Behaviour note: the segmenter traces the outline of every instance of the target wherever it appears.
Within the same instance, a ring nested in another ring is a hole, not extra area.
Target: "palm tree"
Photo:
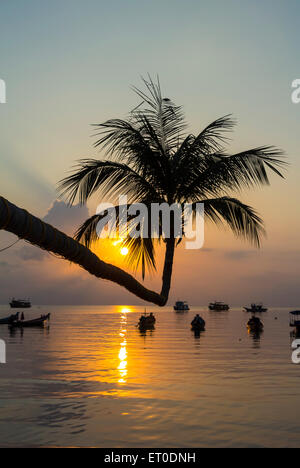
[[[218,224],[226,223],[237,237],[244,238],[258,248],[265,232],[263,222],[254,209],[243,203],[233,195],[242,189],[269,184],[268,172],[272,171],[282,177],[280,169],[284,164],[282,151],[270,146],[258,147],[232,155],[225,152],[228,135],[235,123],[230,115],[215,120],[197,135],[186,133],[187,128],[182,109],[167,98],[163,98],[159,81],[155,83],[149,76],[149,80],[143,80],[146,90],[134,89],[142,103],[134,109],[126,120],[114,119],[95,125],[97,139],[94,147],[105,149],[108,157],[100,160],[92,159],[81,160],[73,173],[60,182],[59,189],[62,196],[67,196],[69,203],[74,203],[78,199],[81,204],[85,204],[91,196],[97,193],[102,197],[113,198],[121,194],[128,196],[128,207],[140,202],[149,207],[153,203],[184,204],[189,202],[195,211],[197,203],[204,203],[206,220]],[[153,236],[153,230],[149,229],[150,236],[132,238],[129,231],[123,242],[130,250],[129,262],[136,269],[141,266],[143,278],[147,269],[156,269],[155,253],[157,244],[164,241],[166,248],[159,305],[166,304],[170,292],[174,253],[178,242],[173,233],[169,238],[165,238],[163,230],[160,226],[157,240]],[[89,248],[98,238],[96,227],[103,214],[91,216],[76,232],[75,239]]]
[[[115,282],[143,300],[156,304],[160,306],[164,305],[162,297],[157,293],[146,288],[141,284],[131,275],[116,266],[104,262],[90,250],[78,242],[57,229],[31,214],[26,210],[19,207],[13,204],[0,195],[0,230],[5,230],[34,245],[61,258],[78,265],[95,277]]]

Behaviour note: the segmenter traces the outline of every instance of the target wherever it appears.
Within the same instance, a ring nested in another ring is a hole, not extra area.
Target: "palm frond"
[[[210,124],[197,136],[190,134],[184,139],[174,156],[172,161],[173,165],[176,169],[175,173],[177,177],[176,182],[177,189],[176,194],[180,199],[181,188],[189,186],[198,174],[201,174],[207,167],[210,161],[208,157],[217,151],[220,152],[228,139],[226,135],[234,127],[235,122],[229,114],[214,121]]]
[[[117,160],[129,165],[137,172],[147,179],[159,189],[163,191],[165,185],[166,175],[167,158],[160,143],[159,139],[147,118],[141,115],[138,123],[134,126],[132,122],[118,119],[113,119],[101,124],[94,125],[101,130],[95,134],[99,137],[94,146],[99,147],[106,148],[109,155],[115,156]]]
[[[104,212],[96,214],[89,218],[79,227],[75,233],[74,238],[79,242],[83,243],[86,247],[90,247],[95,242],[99,241],[100,237],[99,227],[98,226],[99,222],[105,218],[108,223],[111,219],[115,224],[113,227],[112,231],[108,232],[108,237],[121,237],[127,235],[128,230],[128,226],[134,217],[129,215],[128,214],[127,219],[128,223],[121,228],[125,230],[125,232],[121,232],[120,221],[120,214],[122,210],[128,210],[132,205],[129,204],[125,205],[117,205],[110,208],[107,208]]]
[[[104,215],[105,214],[101,215],[96,214],[86,220],[77,230],[74,235],[74,239],[89,248],[90,248],[92,244],[99,240],[99,238],[97,232],[97,225]]]
[[[131,114],[133,120],[138,122],[141,117],[146,117],[158,136],[160,143],[165,153],[169,153],[178,147],[179,143],[182,139],[186,126],[184,115],[182,110],[182,106],[175,105],[169,98],[163,98],[160,83],[158,77],[156,84],[149,75],[147,80],[143,78],[142,79],[146,88],[146,93],[136,87],[132,87],[134,91],[142,100],[141,104],[134,109]]]
[[[123,245],[127,247],[129,251],[129,253],[126,257],[125,261],[127,261],[128,265],[136,271],[141,267],[143,280],[145,278],[146,270],[151,271],[156,270],[155,253],[155,244],[159,243],[163,235],[162,228],[161,217],[158,221],[158,226],[152,224],[151,205],[154,201],[146,198],[140,202],[147,208],[147,210],[144,217],[143,214],[137,218],[134,215],[128,220],[127,231],[126,235],[123,241]],[[136,205],[134,205],[139,212],[139,207]],[[117,219],[117,223],[119,223],[119,219]]]
[[[100,161],[92,159],[86,159],[80,161],[74,172],[69,176],[60,181],[58,187],[61,196],[68,196],[68,200],[70,204],[74,203],[77,196],[80,204],[84,204],[96,191],[101,190],[102,196],[108,196],[121,194],[123,195],[127,194],[130,201],[135,201],[146,196],[156,197],[157,195],[153,185],[147,181],[145,177],[142,176],[125,164],[111,161]]]
[[[135,205],[119,205],[109,208],[102,213],[93,216],[88,219],[79,227],[74,236],[77,241],[82,243],[89,248],[94,243],[100,241],[99,223],[105,216],[107,221],[111,219],[115,222],[115,229],[107,233],[109,237],[119,237],[123,239],[122,244],[129,249],[129,253],[125,260],[136,271],[141,266],[143,279],[145,278],[145,273],[147,269],[150,271],[156,269],[154,242],[159,242],[163,235],[162,229],[160,224],[157,232],[157,226],[151,226],[151,211],[147,209],[147,219],[140,222],[139,230],[141,233],[140,237],[134,236],[134,229],[138,229],[136,219],[134,215],[128,215],[126,226],[120,226],[120,212],[124,209],[129,210],[131,206],[137,206]],[[147,222],[147,230],[144,237],[144,223]],[[144,200],[146,206],[148,201]]]
[[[262,220],[252,207],[244,204],[235,198],[225,197],[203,200],[198,203],[204,203],[205,217],[216,224],[216,225],[221,224],[225,221],[236,236],[244,238],[257,247],[260,246],[261,239],[265,234],[264,224]],[[193,207],[195,210],[196,203],[194,203]]]
[[[210,154],[219,151],[223,150],[224,145],[228,142],[227,134],[232,131],[236,123],[232,118],[231,113],[216,120],[211,123],[202,131],[199,134],[194,140],[191,150],[193,152],[199,152],[203,154]]]
[[[283,178],[283,173],[279,170],[284,167],[286,163],[283,159],[283,152],[280,150],[271,146],[265,146],[252,149],[233,155],[229,156],[225,154],[215,154],[208,156],[202,158],[202,165],[199,171],[195,170],[193,174],[189,173],[188,183],[181,189],[181,196],[188,200],[194,197],[199,198],[211,193],[215,195],[228,192],[252,187],[256,185],[269,185],[268,169]]]
[[[143,280],[145,277],[146,271],[156,271],[155,248],[155,243],[157,240],[151,238],[133,237],[128,236],[128,237],[124,239],[122,245],[127,247],[130,253],[126,256],[125,260],[131,268],[132,267],[136,272],[140,266],[141,268]]]

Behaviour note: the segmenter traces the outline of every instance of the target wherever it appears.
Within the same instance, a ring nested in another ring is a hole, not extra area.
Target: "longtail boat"
[[[14,327],[22,328],[27,327],[40,327],[44,326],[45,321],[49,320],[50,318],[50,313],[46,315],[42,315],[40,318],[24,321],[26,320],[17,320],[11,323],[11,326]]]
[[[262,332],[264,328],[264,326],[261,320],[257,317],[253,316],[248,322],[247,324],[247,328],[249,332],[254,332],[259,333],[257,332]]]
[[[197,333],[198,332],[205,331],[206,322],[205,321],[199,314],[197,314],[191,323],[192,332],[193,331]]]
[[[137,326],[141,329],[149,329],[154,328],[156,321],[155,317],[151,312],[150,315],[146,315],[146,313],[140,317],[139,322]]]
[[[7,317],[0,319],[0,324],[10,324],[15,321],[17,321],[19,316],[19,311],[18,313],[11,315],[8,317]]]

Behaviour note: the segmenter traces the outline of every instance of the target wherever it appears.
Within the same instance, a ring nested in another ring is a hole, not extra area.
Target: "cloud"
[[[256,256],[258,253],[258,251],[256,250],[232,250],[228,251],[225,251],[224,254],[225,257],[230,260],[237,260],[245,259],[247,258]]]
[[[52,205],[49,209],[47,215],[42,219],[46,222],[56,227],[64,232],[69,235],[73,235],[75,231],[89,216],[89,212],[87,207],[79,205],[71,206],[66,205],[63,201],[55,200]]]
[[[46,223],[50,224],[69,235],[72,236],[76,230],[89,216],[89,212],[87,207],[78,205],[73,206],[69,206],[65,203],[63,201],[55,200],[49,209],[46,215],[43,219]],[[37,247],[29,245],[26,246],[17,251],[17,255],[24,261],[41,261],[49,254]]]
[[[17,254],[22,260],[27,261],[38,261],[42,260],[45,256],[46,252],[37,247],[29,245],[25,245],[27,246],[21,248],[17,253]]]
[[[19,266],[18,264],[13,264],[7,261],[0,261],[0,269],[5,272],[5,273],[10,272],[20,267]]]

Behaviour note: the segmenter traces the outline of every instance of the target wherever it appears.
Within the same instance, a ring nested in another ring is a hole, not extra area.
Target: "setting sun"
[[[120,251],[121,255],[125,256],[128,255],[129,251],[127,247],[123,247]]]

